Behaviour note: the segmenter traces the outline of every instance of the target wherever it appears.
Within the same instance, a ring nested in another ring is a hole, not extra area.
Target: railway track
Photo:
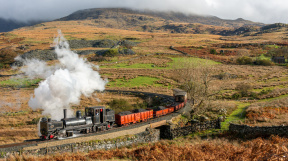
[[[178,115],[185,109],[183,107],[182,109],[173,113],[160,117],[151,119],[147,121],[129,125],[127,126],[117,127],[117,125],[116,125],[111,129],[95,133],[85,134],[81,134],[76,138],[87,137],[88,137],[100,135],[112,133],[124,130],[128,130],[140,127],[151,124],[152,123],[156,123],[165,120],[169,120]],[[47,140],[43,141],[39,139],[34,139],[36,140],[26,140],[25,142],[12,144],[0,145],[0,152],[11,151],[18,151],[26,147],[37,146],[38,144],[45,143],[60,142],[63,140]],[[135,95],[141,97],[159,97],[168,103],[173,101],[173,97],[171,96],[160,94],[147,92],[131,91],[111,90],[106,90],[103,92],[115,93],[129,95]],[[69,137],[64,139],[64,140],[75,139],[75,137]]]

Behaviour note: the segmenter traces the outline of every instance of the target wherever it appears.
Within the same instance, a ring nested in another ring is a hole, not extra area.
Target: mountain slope
[[[16,20],[6,19],[0,18],[0,32],[8,32],[13,30],[14,29],[26,26],[29,26],[37,24],[42,22],[44,21],[35,21],[25,22],[21,22]]]
[[[191,15],[186,15],[182,13],[176,12],[160,12],[148,10],[143,11],[139,11],[130,9],[118,8],[96,8],[94,9],[87,9],[78,11],[71,14],[65,17],[58,19],[58,21],[80,20],[91,19],[100,20],[107,19],[114,20],[120,23],[124,21],[131,23],[135,22],[135,25],[139,25],[139,21],[154,21],[158,20],[159,21],[164,21],[168,23],[169,21],[181,23],[198,23],[208,25],[212,25],[226,27],[234,27],[238,28],[239,27],[249,25],[262,26],[265,24],[250,21],[246,20],[240,18],[235,20],[224,20],[214,16],[207,16]]]

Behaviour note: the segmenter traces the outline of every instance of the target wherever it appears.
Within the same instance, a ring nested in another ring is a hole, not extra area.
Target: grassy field
[[[125,80],[125,78],[123,79],[119,79],[113,82],[109,82],[109,87],[138,87],[145,86],[143,87],[148,86],[158,86],[158,87],[162,85],[160,84],[154,83],[158,80],[159,80],[158,78],[144,77],[140,77],[142,76],[138,77],[137,77],[133,79]]]
[[[21,88],[35,86],[42,80],[40,79],[36,79],[32,80],[23,78],[21,79],[12,79],[1,81],[0,82],[0,86],[5,87],[16,87]]]
[[[192,57],[186,58],[188,57],[180,57],[182,56],[176,57],[170,57],[168,56],[164,58],[167,59],[165,60],[170,59],[170,61],[166,62],[162,59],[164,63],[161,63],[160,67],[159,64],[158,66],[160,60],[161,62],[161,59],[157,60],[156,61],[155,63],[141,62],[141,59],[140,61],[138,60],[133,60],[133,63],[130,62],[132,61],[129,61],[121,63],[116,63],[117,61],[117,59],[115,59],[111,62],[109,63],[114,63],[111,65],[102,65],[99,67],[104,68],[114,68],[116,69],[121,68],[140,69],[168,69],[183,68],[182,66],[181,68],[181,63],[191,63],[196,65],[197,66],[209,66],[214,65],[221,64],[221,63],[213,61],[214,60],[209,60],[198,58]],[[140,62],[138,63],[137,63],[138,61]]]

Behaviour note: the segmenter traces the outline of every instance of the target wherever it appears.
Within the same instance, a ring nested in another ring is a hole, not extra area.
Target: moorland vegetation
[[[287,26],[277,25],[248,30],[227,36],[208,33],[198,34],[187,32],[176,32],[169,30],[156,30],[133,28],[133,26],[123,27],[117,27],[117,22],[113,19],[105,19],[102,15],[101,19],[67,19],[43,23],[29,27],[20,28],[7,33],[0,34],[0,84],[2,100],[0,104],[0,144],[21,142],[25,140],[38,138],[36,124],[41,116],[41,110],[33,111],[28,105],[28,101],[41,79],[18,78],[17,75],[21,75],[19,68],[10,68],[15,56],[35,50],[51,50],[50,44],[57,29],[61,29],[68,41],[76,41],[105,40],[119,42],[127,41],[137,45],[114,45],[110,47],[84,46],[80,48],[71,48],[76,51],[81,49],[90,53],[81,55],[87,62],[99,66],[102,77],[110,80],[105,89],[142,91],[172,95],[172,88],[181,88],[186,90],[189,94],[191,113],[188,119],[198,119],[202,117],[213,119],[220,117],[225,117],[220,133],[227,130],[230,122],[234,122],[254,126],[287,125],[288,112],[287,108],[288,98],[288,71],[286,63],[271,62],[272,56],[283,56],[287,60]],[[246,158],[263,160],[276,158],[287,152],[286,138],[274,137],[267,139],[259,139],[247,141],[214,140],[208,144],[207,141],[199,141],[199,144],[191,145],[189,137],[179,141],[166,141],[159,143],[115,150],[90,152],[86,154],[71,154],[64,156],[54,155],[51,159],[59,159],[114,159],[157,160],[161,155],[163,160],[196,159],[223,159],[234,160]],[[82,110],[88,106],[104,105],[117,111],[129,110],[133,108],[143,108],[149,104],[149,99],[145,100],[135,96],[110,93],[96,93],[90,97],[82,96],[80,105],[71,105],[74,110]],[[147,16],[142,15],[142,19],[153,22],[157,25],[159,17]],[[133,50],[133,54],[119,53],[122,49]],[[47,60],[48,65],[56,64],[58,60]],[[185,25],[181,22],[173,21],[176,26]],[[212,28],[219,29],[219,25]],[[98,54],[98,50],[105,51]],[[34,159],[29,156],[23,156],[27,158]],[[242,158],[237,158],[241,153]],[[205,28],[207,25],[199,25]],[[97,101],[96,97],[102,101]]]

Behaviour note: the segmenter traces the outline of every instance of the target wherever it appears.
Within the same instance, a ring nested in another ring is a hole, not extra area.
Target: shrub
[[[133,109],[133,107],[127,100],[123,99],[114,99],[110,102],[109,103],[110,108],[114,110],[116,114],[117,113],[124,111],[128,111]]]
[[[110,49],[106,51],[103,55],[103,56],[112,57],[117,56],[119,53],[117,49]]]
[[[214,49],[210,49],[210,54],[212,54],[216,55],[217,53],[218,52]]]
[[[259,59],[261,60],[256,60],[255,63],[257,65],[270,66],[275,64],[271,61],[267,59]]]
[[[102,56],[100,55],[101,56],[96,55],[91,57],[90,58],[89,56],[88,61],[98,61],[99,62],[107,60]]]
[[[239,91],[240,94],[244,97],[248,96],[249,94],[248,93],[252,88],[253,87],[249,84],[245,83],[241,83],[237,85],[235,89]]]
[[[237,64],[242,65],[252,64],[252,62],[253,62],[251,58],[247,56],[242,56],[244,57],[240,57],[236,60]]]
[[[237,93],[233,94],[231,98],[234,99],[238,99],[242,97],[242,94],[240,93]]]
[[[14,50],[7,48],[3,48],[5,49],[1,49],[0,52],[0,61],[1,63],[0,68],[8,68],[10,67],[9,63],[10,64],[14,62],[14,58],[18,55],[17,54]]]
[[[140,103],[138,102],[134,105],[135,109],[137,109],[141,108],[146,109],[148,104],[147,103],[147,102]]]
[[[251,98],[256,99],[258,98],[258,94],[254,92],[251,92],[250,95]]]
[[[27,121],[27,124],[30,125],[37,125],[40,119],[40,117],[38,118],[33,118],[32,121]]]
[[[266,89],[268,90],[263,89],[259,94],[260,95],[264,95],[269,93],[273,91],[270,89]]]

